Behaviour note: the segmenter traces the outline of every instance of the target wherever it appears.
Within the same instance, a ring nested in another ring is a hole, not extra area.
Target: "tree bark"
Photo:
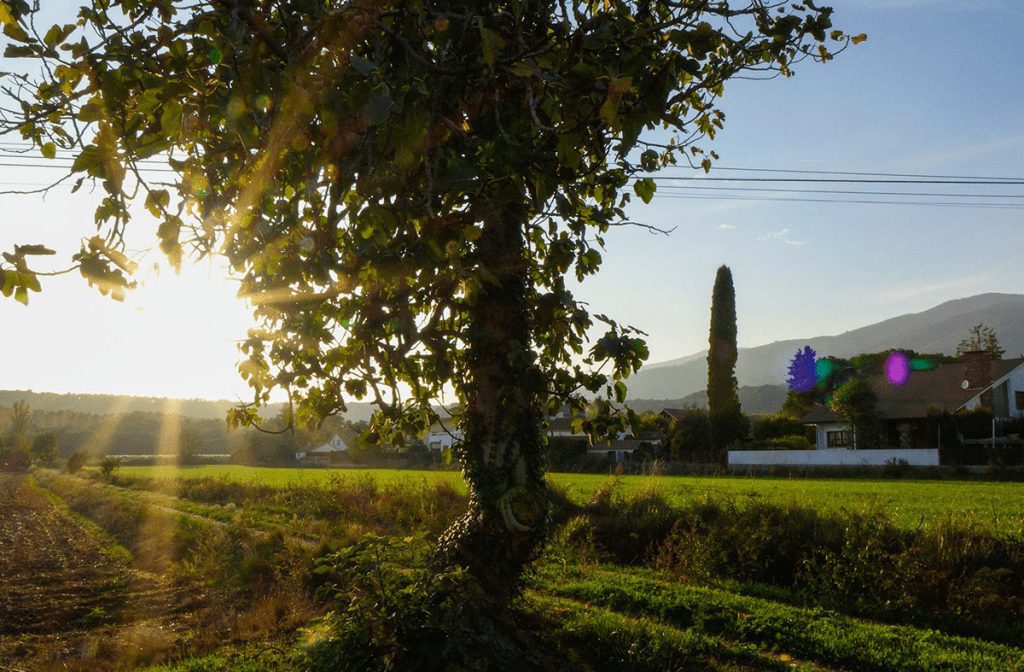
[[[544,475],[542,425],[543,417],[539,407],[543,383],[531,345],[528,300],[529,265],[525,257],[525,209],[512,203],[482,216],[483,232],[477,243],[477,263],[484,284],[469,311],[471,319],[466,331],[468,367],[460,456],[469,490],[469,508],[465,515],[440,537],[437,556],[442,562],[464,566],[494,600],[505,601],[518,593],[520,576],[526,564],[535,558],[549,526],[549,499]]]

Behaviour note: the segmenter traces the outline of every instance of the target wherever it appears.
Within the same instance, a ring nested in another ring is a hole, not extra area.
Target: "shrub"
[[[771,439],[770,438],[769,445],[771,449],[782,450],[811,450],[815,449],[815,445],[810,442],[805,436],[799,435],[788,435]]]
[[[766,441],[777,438],[804,434],[805,428],[798,420],[784,413],[778,413],[754,418],[752,435],[755,440]]]
[[[120,468],[121,464],[119,459],[107,456],[100,462],[100,468],[101,472],[105,478],[109,479],[112,475],[114,471]]]

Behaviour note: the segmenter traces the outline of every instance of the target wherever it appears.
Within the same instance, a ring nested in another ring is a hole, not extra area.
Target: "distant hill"
[[[141,397],[122,395],[96,394],[63,394],[22,390],[0,390],[0,407],[9,407],[18,401],[26,401],[33,410],[46,411],[69,411],[94,415],[119,415],[138,412],[147,413],[171,413],[194,419],[225,420],[228,410],[239,403],[226,400],[186,399],[171,399],[159,397]],[[368,403],[352,403],[344,417],[351,421],[368,420],[372,411],[372,405]],[[271,417],[279,413],[284,404],[271,404],[263,412],[264,416]]]
[[[785,385],[764,385],[762,386],[741,386],[738,391],[742,410],[748,414],[761,414],[774,413],[780,410],[786,398],[787,390]],[[629,399],[628,404],[634,411],[641,412],[651,411],[658,412],[665,408],[707,407],[707,398],[706,389],[681,398],[669,399]]]
[[[1024,353],[1024,295],[991,293],[946,302],[923,312],[903,315],[834,336],[821,336],[791,339],[753,348],[740,348],[737,362],[737,378],[740,386],[784,385],[788,364],[796,350],[808,345],[822,355],[844,357],[896,348],[914,349],[919,352],[954,354],[956,347],[974,325],[982,323],[994,328],[1008,357]],[[630,399],[677,399],[702,391],[707,385],[706,350],[686,357],[646,366],[628,382]]]

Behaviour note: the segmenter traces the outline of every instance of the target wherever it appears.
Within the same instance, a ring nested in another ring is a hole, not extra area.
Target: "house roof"
[[[685,409],[675,408],[663,408],[660,414],[666,415],[673,419],[677,419],[684,414]]]
[[[588,448],[588,452],[596,452],[617,451],[632,452],[651,442],[637,439],[620,439],[612,441],[601,441]]]
[[[877,398],[876,410],[881,419],[906,419],[927,417],[930,412],[955,412],[972,399],[983,393],[1002,378],[1024,363],[1024,358],[1008,360],[993,360],[990,364],[991,383],[984,387],[964,389],[962,385],[966,379],[965,364],[961,362],[941,365],[932,370],[913,372],[905,384],[899,385],[891,384],[884,375],[870,376],[866,381]],[[813,424],[829,422],[842,422],[842,418],[825,406],[816,406],[799,421],[805,424]]]
[[[547,430],[548,433],[559,432],[563,432],[582,435],[582,433],[576,432],[572,429],[573,418],[569,417],[555,417],[549,419]]]
[[[324,453],[343,452],[348,450],[348,444],[338,434],[334,434],[329,440],[315,447],[310,448],[305,451],[307,454],[312,453]]]

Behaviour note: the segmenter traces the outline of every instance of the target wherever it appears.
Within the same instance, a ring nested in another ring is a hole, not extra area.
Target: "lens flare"
[[[909,378],[911,368],[911,364],[906,354],[898,351],[893,351],[887,358],[885,364],[885,374],[888,381],[894,385],[902,385],[906,383]]]
[[[834,368],[834,365],[831,359],[825,358],[817,360],[815,364],[815,370],[818,383],[824,383],[832,373]]]
[[[910,360],[910,367],[911,371],[928,371],[936,368],[937,364],[932,360],[924,358],[914,358]]]

